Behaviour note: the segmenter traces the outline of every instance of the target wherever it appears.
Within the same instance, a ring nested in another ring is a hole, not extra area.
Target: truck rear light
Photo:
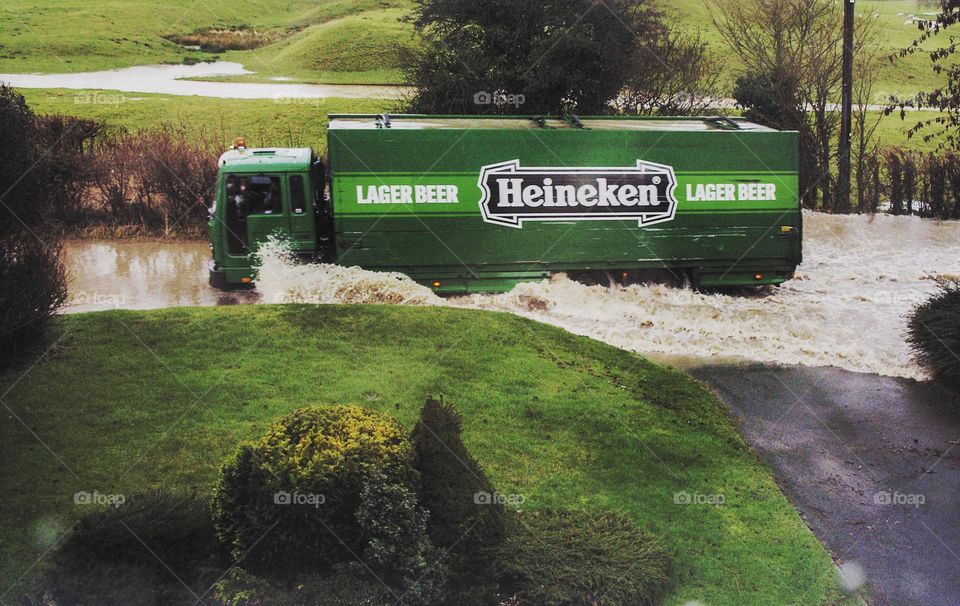
[[[757,280],[758,281],[763,279],[764,277],[765,276],[761,273],[756,273],[754,276],[755,280]]]
[[[240,281],[242,282],[240,283],[248,284],[252,282],[252,278],[248,277],[242,277]]]
[[[441,281],[437,280],[433,280],[435,281],[432,281],[432,287],[435,288],[440,288],[441,286]]]

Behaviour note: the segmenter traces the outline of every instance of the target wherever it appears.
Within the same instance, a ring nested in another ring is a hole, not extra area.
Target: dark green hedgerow
[[[539,510],[518,514],[515,529],[501,548],[497,564],[506,594],[514,596],[523,606],[641,606],[657,604],[668,588],[671,560],[653,537],[641,531],[630,521],[614,513],[592,514],[586,512],[561,510]]]
[[[928,300],[916,307],[909,321],[907,339],[920,363],[928,369],[936,379],[956,387],[960,387],[960,282],[946,282],[941,285],[940,291]]]
[[[495,590],[491,565],[493,553],[505,538],[505,514],[503,505],[477,496],[495,494],[495,489],[481,467],[468,451],[462,440],[462,416],[451,404],[428,397],[411,436],[415,452],[415,464],[421,476],[420,502],[430,513],[428,527],[432,543],[444,553],[450,568],[448,601],[462,606],[492,602]]]
[[[98,509],[82,517],[53,555],[37,596],[47,595],[54,601],[37,598],[33,603],[118,605],[135,604],[152,605],[191,602],[227,569],[226,558],[215,536],[207,498],[155,490],[131,496],[123,505]]]

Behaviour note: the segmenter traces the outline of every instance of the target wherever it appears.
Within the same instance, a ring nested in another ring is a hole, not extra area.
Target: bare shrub
[[[612,103],[619,113],[631,114],[686,115],[701,115],[708,112],[719,95],[719,81],[722,70],[722,60],[708,49],[708,45],[699,34],[691,35],[672,30],[665,26],[659,31],[653,31],[640,42],[628,69],[623,91]]]
[[[199,31],[183,35],[169,35],[164,38],[181,46],[190,47],[195,47],[205,52],[220,53],[229,50],[248,50],[258,48],[280,40],[294,30],[257,30],[244,27],[230,27],[232,28],[211,29]]]
[[[52,206],[52,214],[62,221],[69,222],[76,221],[81,213],[85,194],[92,184],[94,174],[92,160],[93,141],[102,130],[102,124],[93,120],[61,115],[46,115],[36,117],[37,142],[43,153],[43,162],[35,169],[49,191],[49,202]]]
[[[960,157],[953,153],[927,153],[899,148],[890,148],[878,152],[868,157],[866,162],[872,174],[868,180],[864,197],[870,202],[862,210],[870,212],[877,209],[885,199],[889,212],[895,215],[912,214],[935,219],[960,219]]]
[[[145,195],[155,203],[155,208],[162,220],[164,234],[179,228],[190,230],[202,228],[207,218],[207,210],[215,193],[217,174],[217,157],[209,140],[189,141],[183,131],[164,131],[142,134],[138,137],[141,150],[140,182]]]
[[[190,139],[183,129],[142,131],[135,133],[119,132],[103,138],[98,142],[94,156],[94,195],[89,205],[100,212],[105,222],[113,226],[136,226],[142,233],[168,235],[175,233],[197,235],[202,234],[207,218],[207,209],[214,195],[217,173],[217,153],[211,139]]]

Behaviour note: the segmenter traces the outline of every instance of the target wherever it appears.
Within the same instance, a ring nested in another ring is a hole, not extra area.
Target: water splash
[[[441,305],[445,302],[429,289],[418,284],[405,275],[398,273],[376,272],[329,264],[305,264],[296,262],[284,242],[274,239],[262,244],[258,252],[259,264],[255,281],[263,303],[313,303],[318,304],[341,303],[366,304]]]
[[[805,261],[794,279],[781,287],[729,294],[703,293],[662,285],[636,285],[612,288],[582,285],[561,274],[540,282],[521,284],[508,293],[443,299],[402,275],[328,265],[296,265],[277,243],[263,249],[258,287],[264,302],[377,303],[448,306],[505,311],[553,325],[639,353],[718,358],[741,358],[760,362],[842,367],[849,370],[920,379],[926,375],[913,360],[903,338],[907,315],[915,304],[936,291],[936,277],[960,274],[960,222],[937,223],[912,217],[870,216],[837,216],[805,212]]]

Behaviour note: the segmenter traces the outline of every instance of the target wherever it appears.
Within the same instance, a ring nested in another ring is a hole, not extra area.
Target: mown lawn
[[[80,91],[56,89],[18,89],[37,114],[63,114],[99,120],[109,128],[124,128],[133,131],[152,128],[183,128],[189,136],[221,142],[225,150],[237,136],[244,135],[249,146],[298,146],[311,147],[321,152],[326,149],[326,132],[329,114],[344,113],[378,113],[394,111],[398,103],[392,101],[368,99],[278,99],[249,100],[175,96],[103,91]]]
[[[183,126],[189,134],[211,136],[227,145],[238,135],[246,135],[248,145],[259,146],[294,145],[310,146],[321,151],[326,150],[326,129],[330,113],[368,113],[397,112],[401,102],[387,100],[363,99],[271,100],[243,100],[202,97],[186,97],[105,91],[83,91],[56,89],[19,89],[37,114],[64,114],[100,120],[108,126],[137,130],[154,127]],[[876,137],[881,147],[897,146],[928,151],[937,148],[940,138],[925,143],[921,137],[907,138],[906,131],[917,122],[935,117],[937,112],[907,112],[905,121],[897,114],[882,117],[881,112],[871,112],[871,120],[879,118],[881,122]]]
[[[314,404],[357,403],[390,413],[410,427],[426,395],[443,395],[464,411],[466,442],[501,491],[525,495],[525,507],[563,506],[595,511],[616,509],[659,536],[676,559],[670,604],[825,604],[838,599],[831,559],[733,428],[724,406],[684,374],[594,341],[509,315],[452,309],[361,306],[245,306],[134,312],[122,311],[71,316],[58,320],[59,339],[46,360],[24,375],[21,370],[0,377],[4,421],[0,426],[0,512],[0,599],[10,604],[42,567],[45,552],[85,509],[72,503],[76,491],[127,494],[150,487],[208,490],[219,463],[238,441],[262,435],[269,423],[295,407]],[[677,492],[725,497],[722,505],[675,504]]]

